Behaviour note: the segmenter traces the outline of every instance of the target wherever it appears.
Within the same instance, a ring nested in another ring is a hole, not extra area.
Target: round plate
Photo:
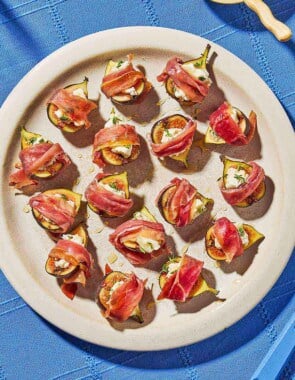
[[[295,165],[294,158],[293,136],[290,123],[278,101],[262,80],[242,61],[219,46],[193,35],[169,29],[142,27],[133,27],[101,32],[82,38],[60,49],[39,63],[14,89],[1,109],[2,136],[1,141],[1,263],[3,271],[16,290],[34,310],[56,326],[80,338],[109,347],[133,350],[149,350],[166,349],[196,342],[223,330],[241,318],[260,301],[281,273],[288,260],[293,244],[294,202],[291,198],[295,191],[292,169]],[[104,320],[96,303],[96,292],[103,275],[103,269],[114,249],[108,241],[108,235],[122,220],[102,220],[89,209],[87,222],[90,239],[89,248],[98,264],[88,287],[79,290],[73,301],[68,300],[60,291],[56,279],[46,274],[44,266],[48,253],[54,244],[27,211],[28,195],[15,195],[15,191],[8,186],[8,176],[13,170],[20,148],[19,125],[25,125],[28,130],[40,133],[53,142],[60,142],[75,164],[71,171],[65,171],[61,176],[46,182],[42,188],[67,187],[81,193],[99,170],[91,163],[91,147],[94,135],[107,119],[113,104],[98,92],[107,60],[123,58],[130,52],[135,53],[134,64],[143,67],[154,88],[141,104],[116,107],[135,126],[142,137],[142,151],[137,161],[120,168],[109,168],[112,172],[128,170],[132,196],[135,201],[134,211],[145,204],[160,222],[164,224],[172,252],[180,254],[185,246],[189,255],[204,261],[206,279],[220,291],[217,298],[207,293],[181,305],[168,300],[155,302],[159,292],[158,273],[165,258],[156,259],[146,268],[134,268],[117,252],[117,261],[110,265],[115,270],[127,271],[134,270],[142,279],[149,278],[142,306],[145,322],[141,325],[131,320],[122,324]],[[196,112],[195,108],[182,109],[176,101],[168,97],[164,88],[155,80],[170,57],[177,55],[187,59],[199,57],[208,42],[211,46],[209,69],[214,83],[198,115],[198,130],[205,133],[207,116],[226,99],[247,114],[253,109],[258,115],[258,134],[249,146],[236,148],[226,146],[206,149],[196,140],[189,158],[190,168],[185,170],[179,165],[168,160],[163,163],[149,153],[147,136],[153,123],[161,117],[175,113],[188,114]],[[210,218],[202,218],[203,222],[184,229],[175,229],[164,221],[154,204],[157,193],[177,175],[189,179],[203,195],[213,198],[215,202],[212,212],[217,217],[226,216],[232,220],[248,222],[265,235],[265,241],[229,264],[218,265],[205,254],[204,235]],[[235,209],[226,204],[219,191],[216,180],[223,174],[220,153],[249,161],[256,160],[264,167],[267,177],[267,192],[264,199],[248,209]],[[85,75],[89,78],[89,97],[98,101],[99,107],[91,116],[92,128],[75,134],[63,134],[48,121],[46,114],[46,101],[54,89],[82,81]]]

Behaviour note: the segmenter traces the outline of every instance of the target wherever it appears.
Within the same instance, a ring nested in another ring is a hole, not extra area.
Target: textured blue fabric
[[[0,271],[0,380],[5,379],[86,379],[172,379],[209,380],[213,379],[236,380],[249,379],[294,311],[294,305],[291,301],[295,288],[294,274],[295,270],[294,256],[275,285],[263,300],[243,319],[223,332],[200,343],[183,348],[154,353],[119,351],[89,344],[66,334],[36,315],[15,292]],[[266,82],[280,100],[294,125],[295,111],[295,64],[294,60],[295,38],[284,44],[278,42],[261,25],[256,15],[243,5],[223,6],[203,0],[111,0],[0,0],[0,104],[23,76],[40,60],[64,44],[87,34],[110,28],[133,25],[149,25],[175,28],[202,36],[223,46],[247,62]],[[268,0],[276,16],[287,23],[295,31],[295,0]],[[281,379],[291,379],[295,372],[295,356],[289,360],[281,374]]]

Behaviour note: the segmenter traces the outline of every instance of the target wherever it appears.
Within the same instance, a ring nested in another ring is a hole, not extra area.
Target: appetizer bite
[[[163,265],[159,279],[159,283],[161,290],[157,300],[168,299],[179,302],[185,302],[189,299],[197,296],[204,292],[209,291],[216,295],[218,291],[208,286],[201,274],[204,263],[185,254],[183,257],[177,257],[171,259]]]
[[[31,207],[34,218],[41,227],[54,234],[65,233],[69,231],[73,225],[81,203],[81,195],[67,189],[51,189],[30,198],[29,204]]]
[[[58,143],[53,143],[50,141],[45,139],[42,135],[30,132],[23,127],[21,128],[21,150],[19,154],[20,163],[16,164],[18,170],[9,176],[9,185],[19,189],[31,185],[38,185],[38,178],[50,178],[61,172],[61,170],[71,164],[71,160]]]
[[[95,102],[88,100],[88,91],[87,86],[88,82],[88,78],[85,77],[84,81],[80,83],[70,85],[62,89],[55,91],[51,96],[48,102],[47,109],[47,115],[52,124],[65,132],[73,133],[78,131],[83,128],[88,129],[91,125],[88,116],[91,111],[97,108],[97,106]]]
[[[198,216],[207,211],[208,207],[214,203],[213,200],[205,197],[198,192],[196,188],[185,179],[174,178],[160,193],[157,198],[156,202],[162,215],[167,222],[178,227],[183,227],[193,222]]]
[[[144,73],[134,68],[132,62],[133,58],[133,54],[129,54],[126,61],[121,60],[117,61],[110,60],[107,65],[101,86],[101,90],[107,98],[110,98],[114,102],[121,104],[130,104],[143,97],[143,95],[149,92],[152,86],[145,77]]]
[[[216,220],[213,226],[208,229],[205,239],[206,249],[207,252],[210,257],[216,260],[225,260],[228,264],[236,257],[241,255],[256,242],[264,238],[264,236],[248,224],[238,223],[233,223],[225,217],[223,217]]]
[[[152,128],[151,133],[151,141],[152,139],[151,147],[154,154],[160,158],[169,157],[174,160],[182,162],[187,168],[187,159],[193,140],[196,129],[196,123],[191,119],[186,118],[182,115],[176,114],[164,118],[156,122]]]
[[[195,103],[201,103],[207,95],[212,82],[207,71],[207,60],[210,47],[209,44],[200,58],[184,61],[178,57],[173,58],[168,61],[164,70],[156,79],[160,82],[164,82],[167,93],[181,104],[184,105],[191,105]]]
[[[145,206],[141,211],[135,213],[132,220],[127,221],[122,224],[110,235],[109,240],[119,252],[125,256],[131,264],[140,265],[147,263],[153,258],[169,252],[166,246],[166,241],[164,228],[162,224],[157,222],[156,220]]]
[[[143,320],[139,304],[143,296],[144,291],[145,281],[140,280],[134,273],[123,273],[118,271],[114,271],[106,264],[105,276],[98,294],[98,299],[105,310],[103,314],[105,318],[113,319],[121,322],[126,321],[129,317],[134,319],[141,324]]]
[[[133,205],[132,199],[129,199],[129,188],[127,172],[124,172],[120,174],[109,174],[101,173],[97,174],[94,180],[90,183],[86,189],[85,194],[90,209],[96,213],[105,217],[121,217],[127,214]]]
[[[239,207],[247,207],[261,199],[265,194],[266,189],[265,180],[265,174],[263,168],[254,162],[233,161],[226,157],[222,158],[224,166],[222,178],[219,181],[219,186],[222,194],[227,203]]]
[[[251,111],[248,118],[237,108],[232,106],[228,102],[224,102],[219,108],[210,115],[209,120],[209,124],[205,137],[205,142],[213,144],[227,144],[239,146],[246,145],[253,139],[257,125],[257,119],[255,111]]]
[[[62,280],[61,290],[68,298],[73,299],[77,291],[78,283],[80,283],[84,288],[87,280],[90,276],[91,269],[93,265],[93,260],[91,254],[86,250],[87,240],[87,235],[84,226],[80,225],[69,234],[62,234],[54,248],[50,252],[45,267],[47,273]]]
[[[105,127],[97,132],[94,139],[92,158],[93,156],[93,162],[100,167],[103,167],[107,164],[115,165],[117,166],[125,164],[137,159],[140,152],[140,140],[138,135],[136,132],[135,127],[122,122],[122,119],[115,113],[114,109],[112,109],[109,120],[106,122]]]

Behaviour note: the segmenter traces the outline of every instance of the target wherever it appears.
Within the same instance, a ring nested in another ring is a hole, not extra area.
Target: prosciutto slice
[[[106,308],[104,315],[107,318],[117,319],[119,321],[124,321],[128,319],[132,314],[134,310],[138,305],[142,298],[144,290],[144,286],[145,282],[141,280],[133,273],[129,274],[126,274],[122,284],[111,293],[111,296],[107,303]],[[104,282],[101,287],[105,287],[106,285]]]
[[[94,102],[82,97],[73,94],[69,90],[65,89],[60,89],[53,93],[53,94],[47,103],[55,105],[58,109],[62,110],[63,114],[70,120],[66,121],[59,120],[58,125],[61,128],[67,126],[69,122],[72,123],[84,123],[83,126],[87,129],[92,125],[88,119],[88,114],[93,110],[97,108],[97,106]]]
[[[226,257],[226,262],[230,263],[234,257],[242,255],[244,251],[241,238],[235,225],[225,217],[222,217],[215,221],[213,228],[213,234],[215,238],[221,247],[221,249],[224,253]]]
[[[135,130],[135,127],[127,124],[121,124],[108,128],[104,128],[98,131],[95,136],[94,140],[93,149],[93,162],[101,167],[106,166],[102,158],[101,150],[108,148],[113,148],[119,146],[127,146],[125,145],[139,146],[140,142],[139,137]]]
[[[193,287],[197,281],[201,273],[203,266],[203,262],[193,258],[187,255],[184,255],[181,260],[178,270],[169,277],[167,279],[157,299],[160,300],[165,298],[180,302],[185,302],[189,295]]]
[[[166,82],[168,78],[171,78],[176,86],[184,92],[186,96],[191,102],[198,103],[202,102],[207,95],[209,91],[210,84],[207,82],[193,77],[187,72],[183,69],[182,64],[184,63],[180,57],[174,57],[168,61],[164,70],[163,73],[158,76],[157,79],[160,82]]]
[[[174,155],[184,151],[191,146],[196,129],[196,124],[193,120],[189,120],[181,133],[167,142],[158,144],[154,143],[151,143],[152,150],[156,156],[160,157],[164,157]]]
[[[118,217],[126,215],[133,205],[133,200],[124,198],[106,189],[100,185],[98,181],[105,176],[109,174],[98,174],[92,182],[88,186],[85,192],[85,196],[89,204],[101,212],[104,212],[109,215]]]
[[[169,219],[174,222],[177,227],[183,227],[191,222],[191,208],[197,192],[196,188],[193,186],[185,179],[175,178],[169,182],[171,183],[161,191],[157,199],[159,199],[166,190],[172,186],[175,186],[175,190],[171,193],[167,202],[166,208],[169,213],[170,217]]]
[[[86,279],[90,277],[91,269],[93,265],[93,260],[91,255],[86,248],[79,244],[72,241],[60,239],[54,248],[50,251],[49,256],[50,257],[58,260],[63,259],[69,262],[73,260],[78,263],[79,268],[69,277],[63,279],[63,283],[61,286],[62,291],[68,298],[73,299],[77,290],[77,283],[81,283],[84,287],[86,283]]]
[[[165,234],[163,225],[160,223],[148,221],[140,220],[130,220],[120,225],[109,237],[110,242],[114,245],[116,249],[124,255],[129,261],[131,263],[135,265],[140,265],[144,264],[148,262],[153,258],[167,252],[165,240]],[[150,253],[144,253],[137,249],[135,250],[128,248],[124,243],[129,241],[136,243],[136,240],[139,236],[157,241],[161,247],[159,249]]]
[[[75,205],[73,205],[66,200],[61,197],[55,195],[49,194],[40,193],[29,200],[29,205],[36,210],[43,216],[48,219],[52,222],[60,227],[62,233],[67,232],[74,223],[74,219],[76,215]]]
[[[237,122],[233,119],[230,112],[231,108],[229,104],[225,102],[215,111],[210,115],[209,119],[210,125],[216,134],[224,140],[228,144],[240,146],[248,144],[254,136],[257,125],[257,120],[256,115],[252,110],[249,116],[249,130],[247,136],[242,132],[241,128]]]
[[[127,67],[123,67],[122,69],[115,71],[104,76],[101,87],[102,92],[109,98],[118,95],[122,95],[128,89],[132,87],[136,87],[139,81],[145,80],[145,76],[141,71],[135,70],[131,62],[132,58],[132,55],[128,55],[128,59],[129,63]]]
[[[258,163],[252,162],[247,163],[251,165],[252,169],[250,174],[247,179],[245,183],[241,184],[238,188],[226,189],[223,180],[220,181],[219,186],[223,196],[226,201],[227,202],[232,205],[235,205],[241,202],[253,194],[258,187],[265,179],[265,173],[262,167],[257,164]]]
[[[24,149],[20,151],[19,157],[21,162],[20,169],[10,175],[9,180],[9,185],[18,188],[22,188],[29,185],[39,183],[35,178],[33,181],[32,177],[40,171],[48,171],[52,176],[56,174],[59,170],[56,172],[55,168],[52,165],[56,163],[61,163],[63,168],[71,164],[71,160],[58,143],[55,144],[51,143],[40,143]]]

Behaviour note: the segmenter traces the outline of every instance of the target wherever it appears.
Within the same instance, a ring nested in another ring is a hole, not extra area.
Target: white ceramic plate
[[[118,260],[111,266],[118,270],[133,270],[142,278],[149,278],[148,287],[154,284],[152,291],[147,291],[143,303],[145,323],[140,325],[132,321],[122,324],[110,323],[101,316],[99,308],[94,301],[96,290],[102,277],[101,269],[96,271],[88,287],[79,291],[73,302],[63,296],[54,278],[45,273],[44,264],[53,243],[24,208],[29,198],[24,195],[15,196],[15,191],[8,187],[8,175],[12,172],[20,147],[19,125],[25,124],[28,130],[38,132],[55,142],[59,142],[70,155],[78,169],[48,183],[51,188],[63,185],[70,187],[79,170],[81,181],[73,189],[82,193],[97,171],[91,161],[91,146],[94,134],[108,117],[112,104],[102,94],[99,99],[99,111],[92,116],[93,126],[90,130],[67,136],[51,125],[46,116],[46,100],[53,89],[81,81],[85,75],[89,78],[89,98],[97,99],[106,61],[111,58],[121,58],[131,51],[135,54],[135,64],[143,66],[149,79],[155,88],[140,106],[117,107],[127,116],[133,118],[138,131],[145,139],[154,121],[168,114],[185,113],[174,99],[170,99],[156,80],[156,75],[162,71],[168,58],[175,55],[190,59],[199,56],[208,42],[200,37],[174,30],[144,27],[133,27],[101,32],[82,38],[60,49],[41,62],[17,85],[4,104],[1,111],[1,242],[1,263],[4,273],[17,291],[33,309],[56,326],[80,338],[109,347],[136,350],[153,350],[170,348],[197,342],[226,328],[238,320],[257,304],[275,282],[286,264],[293,246],[294,206],[294,156],[293,135],[289,121],[278,101],[262,80],[244,63],[227,51],[211,42],[212,68],[216,81],[199,115],[198,130],[204,133],[206,114],[213,111],[225,98],[248,114],[251,109],[257,112],[259,134],[249,146],[235,149],[227,147],[214,151],[203,151],[195,145],[190,156],[190,170],[181,171],[177,165],[163,166],[155,157],[151,157],[148,147],[144,143],[140,159],[126,166],[129,173],[131,188],[138,207],[144,202],[164,226],[174,251],[180,253],[189,239],[194,240],[187,253],[204,261],[207,279],[220,290],[219,297],[227,300],[222,303],[207,293],[179,307],[167,300],[153,304],[159,292],[157,279],[162,259],[151,263],[148,269],[134,268],[117,252]],[[258,248],[246,253],[229,266],[223,265],[219,268],[205,253],[203,237],[206,225],[180,231],[165,223],[154,205],[154,199],[161,188],[177,175],[187,178],[206,196],[212,197],[215,201],[213,212],[219,217],[224,215],[235,221],[248,221],[267,237]],[[236,211],[225,203],[215,182],[223,170],[219,158],[220,152],[238,158],[258,161],[264,168],[267,175],[267,193],[264,200],[246,210]],[[98,234],[103,221],[89,210],[88,229],[91,241],[89,248],[98,259],[100,268],[104,268],[108,255],[115,251],[108,241],[108,236],[118,222],[113,221]]]

